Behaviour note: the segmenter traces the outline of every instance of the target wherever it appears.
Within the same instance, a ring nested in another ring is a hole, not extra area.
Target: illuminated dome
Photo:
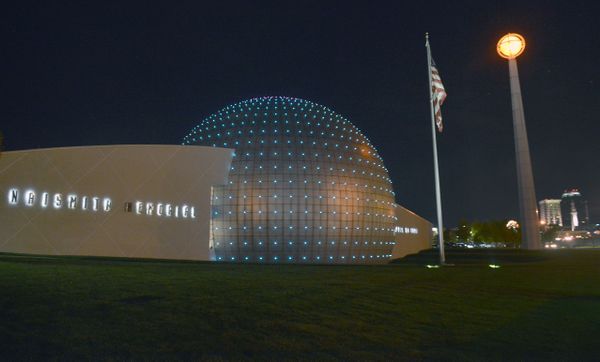
[[[262,97],[244,101],[228,106],[205,119],[184,138],[183,144],[233,148],[235,152],[227,185],[214,187],[212,198],[211,241],[216,260],[248,262],[291,263],[367,263],[388,262],[394,243],[394,197],[391,181],[381,158],[365,136],[346,119],[328,108],[302,99],[283,97]]]

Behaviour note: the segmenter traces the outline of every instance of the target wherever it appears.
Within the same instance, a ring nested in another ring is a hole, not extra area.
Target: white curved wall
[[[224,148],[160,145],[119,145],[109,146],[75,147],[6,152],[0,154],[0,252],[60,255],[83,255],[204,260],[211,260],[209,247],[211,186],[226,184],[233,150]],[[131,203],[131,211],[126,211],[126,203]]]
[[[400,258],[410,254],[415,254],[422,250],[429,249],[432,247],[432,240],[433,236],[432,229],[433,224],[409,210],[397,204],[394,211],[397,218],[398,226],[395,228],[394,237],[396,243],[392,250],[392,259]]]

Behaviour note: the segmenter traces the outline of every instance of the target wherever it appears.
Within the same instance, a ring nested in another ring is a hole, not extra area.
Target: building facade
[[[180,146],[131,145],[75,147],[4,152],[0,158],[0,190],[4,196],[0,208],[0,252],[57,255],[82,255],[263,263],[325,263],[329,264],[380,263],[431,247],[431,224],[408,210],[396,204],[389,175],[376,149],[362,133],[346,119],[326,107],[300,99],[281,97],[264,97],[244,101],[227,107],[207,118],[191,131]]]
[[[589,224],[589,216],[587,202],[582,196],[578,189],[568,189],[563,192],[561,199],[561,211],[563,218],[563,226],[573,231],[584,227]]]
[[[227,107],[205,119],[184,138],[183,144],[228,147],[236,149],[227,185],[214,188],[212,204],[213,242],[217,260],[263,262],[318,263],[383,263],[391,259],[396,241],[394,231],[398,224],[394,194],[388,173],[376,149],[360,131],[345,118],[326,107],[302,99],[283,97],[263,97],[248,100]],[[430,230],[421,230],[422,236],[430,241]]]
[[[429,221],[423,218],[411,211],[401,206],[396,204],[394,212],[397,219],[397,224],[394,229],[394,238],[395,244],[392,250],[392,259],[400,258],[410,254],[413,254],[419,251],[431,248],[434,236],[432,225]]]
[[[214,258],[208,244],[210,229],[210,199],[213,186],[226,183],[233,150],[224,148],[150,145],[126,145],[59,148],[9,152],[3,152],[0,158],[0,188],[3,196],[0,205],[0,252],[54,255],[84,255],[149,258],[210,260]]]
[[[561,210],[561,199],[546,199],[539,201],[539,208],[540,224],[548,226],[552,225],[563,226]]]

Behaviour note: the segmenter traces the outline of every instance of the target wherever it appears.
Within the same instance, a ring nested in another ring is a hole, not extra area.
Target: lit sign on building
[[[66,209],[88,211],[98,211],[109,212],[112,208],[112,201],[110,197],[87,196],[83,196],[73,193],[64,194],[60,193],[38,192],[31,189],[27,189],[23,191],[17,188],[12,188],[8,190],[7,199],[9,205],[31,207],[38,206],[42,208]],[[196,208],[187,204],[179,205],[174,205],[170,203],[135,201],[135,213],[139,215],[180,218],[187,219],[196,219]],[[132,204],[127,201],[125,211],[131,212]]]
[[[397,233],[404,234],[418,234],[418,229],[413,227],[409,228],[409,227],[396,226],[394,229],[394,233],[399,234]]]
[[[51,207],[55,209],[60,209],[64,208],[74,210],[76,209],[86,211],[98,211],[109,212],[112,206],[112,202],[110,198],[106,197],[103,198],[95,196],[81,196],[73,193],[65,194],[60,193],[38,192],[31,190],[22,191],[16,188],[13,188],[8,191],[8,203],[11,205],[23,205],[27,207],[39,206],[43,208]]]
[[[189,218],[196,219],[196,214],[195,207],[190,206],[186,205],[174,205],[166,203],[160,203],[136,201],[135,204],[135,210],[136,214],[140,215],[157,216],[162,217]]]

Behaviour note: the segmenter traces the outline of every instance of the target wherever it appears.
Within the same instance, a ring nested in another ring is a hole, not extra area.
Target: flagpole
[[[429,88],[431,118],[433,147],[434,163],[435,184],[436,194],[436,201],[438,225],[439,252],[440,262],[441,266],[445,264],[444,240],[443,235],[443,226],[440,183],[437,148],[435,120],[433,101],[432,78],[432,74],[431,63],[432,65],[428,33],[425,34],[426,39],[426,43],[428,66]]]

